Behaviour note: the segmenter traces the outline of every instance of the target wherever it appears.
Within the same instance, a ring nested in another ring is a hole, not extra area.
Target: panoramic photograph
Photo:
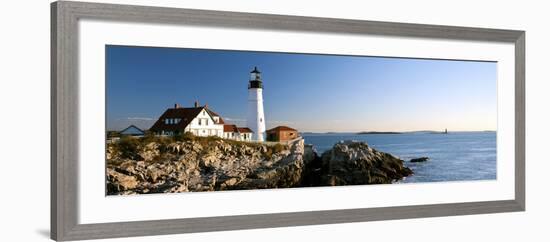
[[[497,169],[496,153],[497,107],[497,63],[488,61],[424,59],[388,57],[176,48],[106,45],[106,160],[105,183],[106,195],[123,195],[238,190],[388,184],[479,181],[496,179]]]

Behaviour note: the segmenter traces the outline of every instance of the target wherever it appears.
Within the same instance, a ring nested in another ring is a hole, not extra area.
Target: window
[[[205,125],[208,125],[208,119],[205,119]]]
[[[260,118],[260,123],[263,122],[263,118]]]
[[[165,119],[165,124],[169,124],[169,119]]]
[[[198,119],[198,124],[201,125],[202,125],[202,119]]]

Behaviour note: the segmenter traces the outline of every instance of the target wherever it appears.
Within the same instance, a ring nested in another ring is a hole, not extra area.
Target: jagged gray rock
[[[403,165],[402,160],[390,154],[376,151],[363,142],[348,141],[336,143],[333,148],[319,156],[313,146],[305,144],[302,138],[288,145],[279,145],[238,142],[216,139],[207,142],[198,140],[188,141],[153,141],[134,144],[138,155],[123,152],[110,146],[107,150],[107,191],[109,195],[120,195],[150,193],[194,192],[203,191],[316,186],[324,186],[370,184],[391,183],[412,174],[411,170]]]
[[[333,146],[333,148],[323,153],[321,160],[320,180],[322,185],[347,185],[370,184],[385,184],[394,182],[412,174],[412,170],[404,166],[404,161],[388,153],[378,151],[370,147],[366,142],[352,141],[341,141]]]
[[[413,163],[424,162],[429,160],[429,157],[422,157],[418,158],[414,158],[409,161],[409,162]]]
[[[184,141],[161,144],[154,142],[137,147],[140,161],[122,158],[120,152],[117,153],[114,149],[108,148],[107,185],[108,194],[114,195],[119,194],[161,193],[188,191],[204,191],[267,188],[292,187],[299,185],[303,166],[304,140],[299,140],[289,145],[279,145],[236,142],[231,142],[219,139],[205,145],[195,141]]]

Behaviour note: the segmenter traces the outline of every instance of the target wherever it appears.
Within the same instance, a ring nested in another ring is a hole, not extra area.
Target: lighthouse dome
[[[248,87],[249,89],[256,88],[263,88],[263,85],[261,79],[261,73],[256,66],[250,73],[250,78]]]

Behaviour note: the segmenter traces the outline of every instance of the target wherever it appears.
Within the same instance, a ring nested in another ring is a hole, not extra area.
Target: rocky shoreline
[[[333,148],[319,155],[311,145],[304,144],[304,140],[300,139],[288,144],[272,144],[239,142],[220,139],[204,138],[196,138],[191,140],[131,139],[108,145],[107,156],[106,186],[108,195],[122,195],[152,193],[164,193],[279,188],[349,185],[376,184],[390,184],[414,173],[404,165],[402,160],[390,154],[377,151],[364,142],[344,141],[335,144]]]

